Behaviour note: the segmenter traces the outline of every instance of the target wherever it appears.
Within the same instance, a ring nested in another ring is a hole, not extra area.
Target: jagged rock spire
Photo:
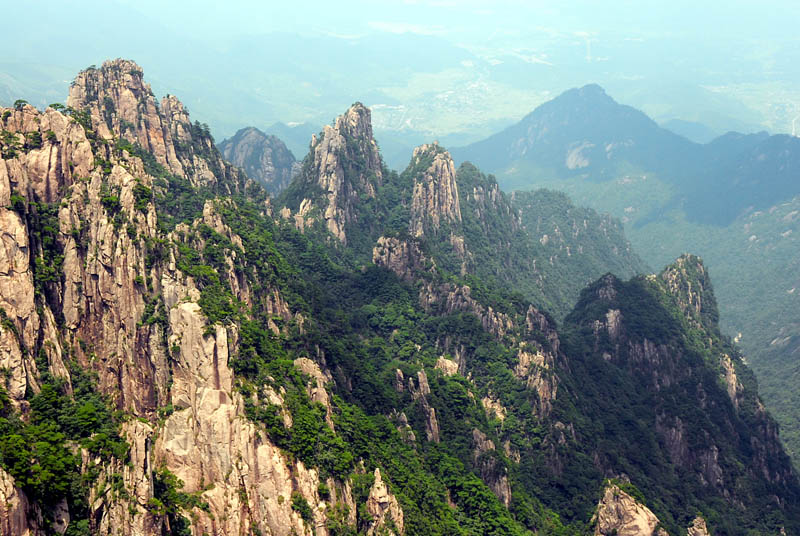
[[[207,127],[191,123],[188,112],[176,96],[166,95],[158,104],[149,84],[144,81],[142,69],[133,61],[122,59],[105,61],[100,68],[91,67],[80,72],[71,85],[67,105],[75,109],[88,112],[91,117],[92,129],[104,139],[123,138],[141,146],[143,150],[152,154],[156,161],[172,174],[188,179],[195,185],[218,184],[225,181],[227,188],[234,191],[238,187],[228,181],[239,181],[239,175],[223,161],[213,144],[213,140]]]
[[[690,254],[683,254],[675,262],[667,267],[661,272],[660,277],[684,313],[690,321],[698,322],[708,329],[716,330],[719,317],[717,305],[710,278],[701,258]]]
[[[327,229],[343,243],[347,244],[347,226],[358,221],[356,206],[362,198],[375,198],[377,189],[383,182],[382,162],[377,144],[374,139],[369,108],[358,102],[335,120],[333,125],[326,125],[321,133],[312,137],[310,152],[301,185],[306,188],[316,184],[326,199],[312,200],[323,212],[323,218]]]
[[[408,168],[414,175],[414,181],[409,232],[418,238],[427,234],[438,234],[442,225],[458,225],[462,222],[454,162],[449,153],[435,142],[417,147],[414,151]]]
[[[179,101],[173,97],[165,97],[160,108],[149,84],[144,82],[142,69],[133,61],[120,59],[106,61],[100,68],[89,68],[80,72],[71,85],[67,104],[78,110],[86,110],[91,114],[93,127],[101,137],[109,139],[113,137],[125,138],[140,145],[154,156],[159,163],[172,172],[182,176],[184,170],[175,150],[173,133],[185,139],[189,128],[179,129],[170,125],[174,120],[181,120],[188,124],[188,116]]]

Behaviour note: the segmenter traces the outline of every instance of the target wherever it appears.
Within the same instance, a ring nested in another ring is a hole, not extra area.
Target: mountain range
[[[357,102],[313,137],[297,174],[278,196],[270,197],[261,183],[224,159],[205,125],[194,122],[175,95],[156,100],[137,63],[115,59],[78,73],[66,102],[41,111],[23,102],[0,111],[0,217],[4,221],[0,273],[0,361],[6,382],[0,390],[0,523],[3,534],[372,534],[735,535],[795,533],[800,529],[800,482],[738,348],[718,330],[719,312],[706,265],[694,255],[681,255],[656,274],[634,275],[644,267],[625,240],[620,221],[574,206],[564,194],[544,191],[505,195],[494,178],[470,164],[456,165],[450,153],[436,142],[417,147],[401,174],[385,166],[373,134],[370,109]]]
[[[800,431],[794,409],[800,401],[795,384],[800,316],[796,293],[800,261],[796,240],[800,186],[800,138],[784,135],[727,133],[706,144],[693,143],[663,128],[637,110],[616,102],[596,85],[568,91],[532,112],[516,125],[465,148],[452,150],[456,160],[468,160],[496,174],[504,189],[544,187],[565,191],[576,201],[620,218],[636,252],[651,266],[661,265],[685,250],[701,254],[714,278],[720,301],[724,331],[739,340],[760,380],[767,403],[783,426],[784,437],[791,452],[800,452]]]

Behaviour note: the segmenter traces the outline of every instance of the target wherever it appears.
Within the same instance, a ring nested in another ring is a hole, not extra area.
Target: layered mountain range
[[[278,198],[270,198],[261,183],[224,160],[204,125],[191,122],[180,101],[170,95],[157,102],[136,63],[116,59],[79,73],[66,104],[40,111],[24,103],[1,111],[0,216],[4,221],[0,268],[0,361],[6,379],[0,394],[0,528],[3,534],[598,534],[780,534],[800,531],[800,484],[739,351],[719,330],[717,307],[707,270],[699,258],[684,254],[658,274],[630,276],[643,267],[624,239],[619,221],[573,206],[564,196],[548,191],[506,196],[493,179],[467,163],[457,168],[447,150],[435,143],[417,148],[402,174],[386,169],[372,134],[370,110],[357,103],[313,138],[298,174]]]
[[[659,126],[642,112],[616,102],[598,86],[591,85],[574,89],[539,107],[515,125],[484,140],[454,151],[457,160],[467,160],[503,176],[503,185],[508,188],[527,187],[556,179],[572,181],[606,182],[628,177],[631,181],[655,178],[668,186],[669,196],[654,207],[635,207],[641,212],[635,215],[639,225],[657,219],[670,209],[681,208],[691,222],[719,225],[727,225],[746,211],[763,210],[797,193],[797,170],[800,166],[800,138],[787,135],[769,136],[766,132],[746,135],[731,132],[706,144],[694,143]]]
[[[659,266],[687,250],[702,255],[716,281],[724,329],[745,348],[762,385],[767,403],[776,413],[792,454],[800,452],[800,427],[794,409],[800,401],[796,387],[800,313],[798,298],[800,257],[797,242],[800,202],[800,138],[784,135],[727,133],[702,146],[663,129],[638,110],[617,103],[596,85],[571,90],[535,110],[516,125],[471,146],[453,151],[457,160],[468,160],[497,174],[502,188],[546,187],[566,191],[575,201],[621,218],[636,251],[651,266]]]

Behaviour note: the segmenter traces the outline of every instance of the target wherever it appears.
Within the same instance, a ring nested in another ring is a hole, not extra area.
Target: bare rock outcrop
[[[404,531],[404,519],[403,512],[396,498],[389,490],[385,482],[383,482],[380,469],[376,468],[374,472],[374,482],[370,490],[366,505],[367,510],[373,519],[368,528],[367,534],[371,536],[375,534],[387,534],[393,536],[401,536]]]
[[[691,525],[687,528],[687,536],[710,536],[710,533],[707,527],[705,519],[699,516],[693,520]]]
[[[504,421],[509,411],[503,406],[501,402],[490,393],[481,399],[481,402],[488,417],[497,419],[502,422]]]
[[[0,468],[0,534],[7,535],[32,536],[43,536],[47,533],[42,526],[41,513],[30,503],[25,495],[19,488],[15,487],[13,479],[6,471]]]
[[[667,289],[675,298],[677,303],[689,320],[699,326],[710,327],[714,326],[718,319],[718,311],[710,278],[701,259],[693,255],[685,254],[678,258],[674,263],[663,270],[659,277],[664,283]]]
[[[245,415],[245,402],[235,386],[230,357],[238,353],[239,335],[235,324],[210,325],[198,302],[201,294],[196,282],[178,268],[179,253],[174,244],[193,239],[187,246],[203,250],[202,225],[221,235],[235,246],[222,261],[218,272],[241,303],[254,304],[248,280],[234,267],[243,241],[226,226],[215,205],[207,202],[196,222],[180,224],[173,234],[162,235],[152,193],[157,186],[144,161],[127,150],[115,150],[113,137],[125,136],[155,154],[156,161],[171,173],[191,179],[194,184],[219,184],[224,192],[237,188],[237,174],[219,158],[203,128],[190,123],[185,109],[176,98],[167,97],[157,106],[135,63],[118,60],[81,73],[72,88],[70,104],[77,112],[49,108],[43,113],[30,106],[2,111],[2,129],[40,142],[0,160],[0,308],[0,364],[9,370],[8,386],[11,403],[23,404],[26,391],[38,392],[40,374],[34,356],[71,389],[66,354],[79,365],[97,374],[99,390],[133,418],[122,424],[121,433],[131,447],[128,463],[113,459],[102,467],[89,495],[91,531],[144,536],[161,532],[164,519],[151,508],[156,473],[168,469],[183,482],[183,492],[196,494],[209,507],[180,513],[191,519],[193,534],[244,534],[256,529],[266,534],[325,534],[327,500],[335,500],[356,509],[348,483],[330,483],[330,499],[319,497],[319,472],[287,457]],[[42,517],[4,471],[0,475],[0,524],[3,534],[41,534]],[[295,319],[277,290],[264,288],[257,299],[271,319]],[[301,493],[308,501],[314,518],[310,527],[290,505],[293,492]],[[61,502],[47,516],[52,529],[67,529],[71,514]],[[35,218],[47,218],[48,244],[28,229],[27,211],[38,211]],[[327,393],[316,368],[309,396],[322,403]],[[44,261],[54,274],[34,287],[35,260]],[[76,448],[84,469],[95,463],[84,449]],[[271,403],[281,395],[264,393]],[[269,327],[279,333],[279,325],[271,321]],[[79,114],[88,110],[90,124]]]
[[[374,264],[387,268],[406,281],[412,281],[423,272],[434,272],[434,263],[423,254],[417,241],[413,240],[381,236],[373,249],[372,259]]]
[[[138,142],[145,150],[153,154],[158,162],[173,173],[183,176],[184,172],[183,166],[177,156],[169,122],[163,117],[158,103],[149,84],[144,82],[142,70],[134,61],[118,59],[106,62],[99,68],[90,68],[80,72],[72,84],[67,104],[77,110],[88,110],[91,115],[92,124],[100,136],[107,139],[114,137],[127,139]]]
[[[610,483],[605,489],[603,496],[599,502],[593,520],[595,524],[594,536],[669,536],[664,529],[659,527],[659,521],[652,511],[615,485]]]
[[[436,363],[435,368],[442,371],[445,376],[452,376],[458,373],[459,368],[459,364],[457,362],[447,358],[443,356],[439,356]]]
[[[356,208],[363,198],[375,198],[376,188],[383,182],[383,170],[381,157],[373,135],[370,110],[360,103],[355,103],[331,125],[326,125],[321,133],[312,137],[310,151],[306,159],[301,177],[301,185],[312,189],[319,188],[323,198],[311,200],[319,210],[328,230],[343,244],[347,244],[347,230],[350,225],[358,223],[358,212]]]
[[[421,237],[428,235],[432,238],[438,234],[441,227],[446,225],[451,228],[451,234],[462,220],[454,162],[449,153],[435,142],[415,148],[408,168],[412,170],[421,169],[415,174],[410,212],[409,232],[412,236]]]
[[[167,95],[158,103],[148,83],[144,82],[142,70],[134,61],[120,59],[105,61],[100,68],[91,67],[79,73],[71,85],[67,105],[76,110],[88,112],[92,127],[100,137],[107,140],[124,139],[137,144],[145,151],[151,153],[157,163],[176,176],[187,179],[194,185],[221,187],[229,192],[242,189],[247,179],[238,169],[226,163],[214,147],[212,138],[207,126],[191,122],[186,108],[175,96]]]
[[[744,388],[738,378],[735,366],[733,361],[729,355],[725,354],[720,356],[721,376],[725,384],[727,393],[734,406],[738,409],[741,402]]]
[[[330,402],[330,398],[326,389],[325,385],[333,380],[329,372],[323,372],[317,363],[305,357],[301,357],[294,360],[295,367],[310,378],[307,388],[307,392],[312,402],[316,402],[322,404],[326,410],[326,421],[330,428],[333,429],[332,410]]]
[[[417,372],[417,380],[416,385],[413,378],[408,378],[409,390],[414,400],[418,402],[425,420],[427,440],[437,443],[440,443],[440,432],[435,408],[430,405],[428,398],[431,392],[428,382],[427,376],[423,369]]]
[[[498,459],[495,455],[495,445],[493,441],[488,439],[486,435],[477,429],[473,429],[472,433],[473,439],[473,446],[472,461],[482,479],[502,503],[507,507],[511,504],[512,492],[505,469]]]

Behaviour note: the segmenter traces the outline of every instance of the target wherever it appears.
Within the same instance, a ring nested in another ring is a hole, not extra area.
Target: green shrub
[[[292,509],[299,513],[301,517],[306,523],[313,523],[313,513],[309,504],[303,495],[298,491],[293,491],[291,497],[291,505]]]

